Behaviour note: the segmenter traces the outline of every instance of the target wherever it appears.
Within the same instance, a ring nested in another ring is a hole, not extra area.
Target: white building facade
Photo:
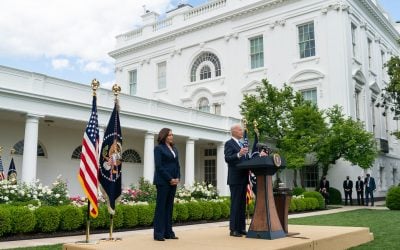
[[[0,144],[3,148],[2,158],[6,174],[11,157],[14,158],[19,180],[30,183],[38,178],[44,185],[50,185],[60,174],[67,182],[71,197],[83,193],[77,178],[79,169],[81,147],[83,134],[91,112],[92,91],[90,86],[71,82],[36,73],[0,66]],[[230,138],[230,126],[240,121],[236,119],[220,116],[134,96],[120,94],[120,116],[123,140],[123,150],[122,185],[126,188],[133,184],[137,184],[140,177],[153,181],[154,161],[153,149],[156,143],[159,130],[164,127],[172,128],[180,157],[182,184],[190,185],[197,181],[206,181],[216,185],[222,195],[228,195],[227,180],[227,169],[223,153],[224,142]],[[100,132],[100,137],[104,134],[114,103],[114,95],[110,90],[98,89],[97,98]],[[9,154],[12,147],[16,150],[14,155]]]
[[[209,113],[240,118],[239,106],[245,93],[253,93],[262,79],[266,78],[273,84],[280,87],[287,83],[324,109],[337,104],[343,107],[345,114],[365,122],[366,129],[374,133],[381,151],[373,167],[368,171],[377,181],[377,196],[384,196],[390,186],[400,182],[400,148],[398,142],[390,133],[399,127],[391,112],[384,112],[379,106],[379,97],[389,80],[383,65],[392,56],[400,54],[398,40],[400,36],[395,24],[375,1],[371,0],[227,0],[214,0],[197,7],[182,5],[166,14],[165,18],[160,19],[158,14],[150,11],[143,15],[143,27],[118,35],[116,49],[108,54],[116,60],[116,80],[122,84],[126,94],[172,104]],[[328,173],[331,185],[342,191],[342,182],[348,174],[355,181],[358,175],[364,176],[367,171],[340,160]],[[307,186],[313,187],[320,177],[318,169],[310,167],[304,173]],[[291,187],[291,174],[288,170],[284,181]]]

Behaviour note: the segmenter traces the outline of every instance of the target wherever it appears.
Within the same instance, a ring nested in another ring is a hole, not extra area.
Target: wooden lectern
[[[283,168],[285,165],[285,161],[278,156],[280,155],[273,155],[265,157],[258,157],[248,160],[237,165],[238,168],[251,170],[256,175],[257,181],[257,190],[255,208],[254,214],[247,234],[247,238],[274,239],[286,237],[286,234],[279,218],[275,204],[272,182],[272,175],[274,175],[279,168]]]

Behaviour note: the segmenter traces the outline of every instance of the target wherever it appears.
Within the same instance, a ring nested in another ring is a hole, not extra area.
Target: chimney
[[[159,15],[158,13],[152,11],[146,10],[146,13],[140,17],[142,17],[143,24],[144,26],[155,23],[156,22],[157,22]]]

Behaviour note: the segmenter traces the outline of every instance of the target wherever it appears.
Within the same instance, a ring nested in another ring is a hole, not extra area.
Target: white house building
[[[89,118],[91,110],[92,91],[90,86],[71,82],[36,73],[0,66],[0,144],[3,148],[2,158],[6,171],[12,156],[15,162],[19,179],[25,182],[30,182],[38,179],[48,186],[61,174],[63,179],[67,180],[71,195],[83,194],[77,178],[83,133]],[[123,139],[123,154],[122,183],[124,187],[137,183],[142,175],[148,180],[153,180],[154,166],[153,149],[160,129],[167,126],[173,130],[175,142],[180,154],[181,172],[182,183],[191,185],[196,180],[217,184],[221,194],[228,194],[226,182],[227,170],[223,154],[223,144],[230,136],[229,128],[233,124],[239,122],[237,119],[220,116],[139,97],[120,94],[120,115]],[[103,135],[114,104],[114,97],[111,91],[100,88],[97,92],[100,135]],[[14,155],[10,156],[10,148],[17,150]]]
[[[376,179],[378,187],[376,196],[383,196],[388,188],[400,181],[400,148],[397,140],[389,133],[399,126],[390,112],[384,112],[378,105],[380,94],[389,80],[383,65],[391,56],[400,54],[398,40],[400,36],[395,24],[375,0],[213,0],[196,7],[183,4],[160,18],[159,14],[149,11],[143,14],[143,26],[118,36],[116,48],[108,54],[116,60],[115,69],[117,82],[124,84],[125,94],[159,101],[211,113],[240,118],[239,106],[244,93],[252,93],[263,78],[267,78],[273,85],[280,86],[287,83],[324,109],[339,103],[347,115],[365,122],[366,129],[374,133],[381,152],[372,169],[368,170]],[[364,170],[341,160],[329,173],[330,184],[342,191],[342,182],[348,174],[353,180],[366,174]],[[309,166],[304,174],[307,186],[314,187],[320,176],[318,168]],[[290,171],[287,171],[285,182],[290,186]]]

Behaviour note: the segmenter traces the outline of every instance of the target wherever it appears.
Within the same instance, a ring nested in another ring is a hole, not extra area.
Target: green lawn
[[[34,247],[18,248],[11,248],[14,250],[18,250],[16,249],[21,250],[62,250],[62,248],[63,244],[59,244],[55,245],[41,246]]]
[[[289,220],[289,224],[308,225],[344,226],[369,227],[371,232],[375,235],[373,241],[351,249],[355,250],[364,249],[391,250],[400,249],[400,242],[399,238],[400,232],[400,211],[380,210],[361,209],[358,210],[333,214],[291,219]]]

